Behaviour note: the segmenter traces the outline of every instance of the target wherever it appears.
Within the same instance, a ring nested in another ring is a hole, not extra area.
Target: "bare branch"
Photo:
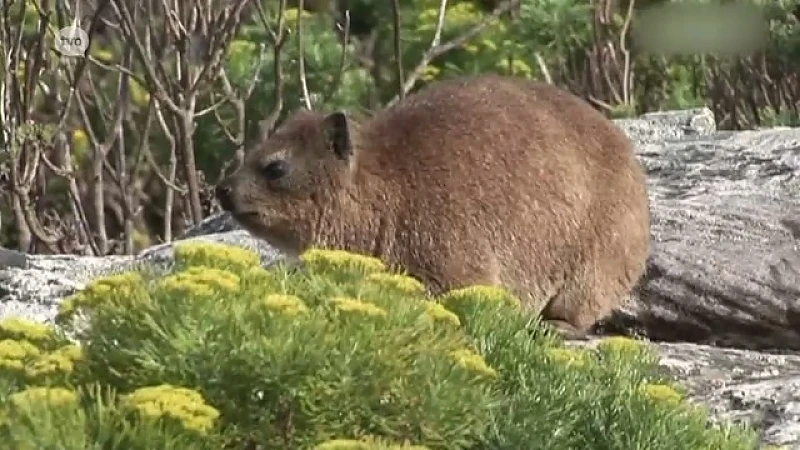
[[[553,84],[553,80],[549,70],[545,61],[540,52],[534,52],[534,57],[537,64],[545,79],[548,84]]]
[[[113,7],[117,16],[121,21],[123,33],[128,39],[129,44],[133,45],[136,54],[145,71],[145,77],[148,85],[154,88],[154,93],[161,103],[176,113],[180,113],[181,109],[170,97],[167,90],[161,80],[156,74],[155,68],[148,57],[148,51],[146,51],[136,30],[129,10],[127,4],[124,0],[108,0]]]
[[[426,67],[435,59],[455,49],[460,47],[477,35],[493,21],[519,4],[520,0],[507,0],[497,5],[492,12],[487,15],[479,22],[457,37],[443,44],[439,43],[444,22],[446,5],[446,0],[441,0],[435,33],[430,48],[426,51],[421,60],[406,80],[402,90],[406,94],[412,90],[416,83],[422,75]],[[400,100],[399,94],[386,105],[390,108]]]
[[[619,41],[620,49],[623,53],[624,57],[623,76],[623,100],[625,105],[630,105],[632,100],[633,90],[632,84],[633,78],[631,71],[631,55],[626,43],[628,32],[633,16],[635,8],[635,0],[629,0],[628,4],[628,8],[620,34]]]
[[[206,81],[206,77],[216,73],[219,69],[221,64],[227,43],[238,28],[240,21],[241,12],[250,0],[239,0],[231,12],[223,12],[220,17],[216,22],[224,22],[221,24],[209,24],[209,27],[213,27],[217,30],[214,34],[208,37],[212,40],[208,47],[208,54],[205,59],[210,61],[203,66],[192,85],[190,92],[195,93],[201,83]]]
[[[344,70],[347,54],[347,49],[349,44],[350,24],[350,12],[349,9],[344,11],[345,19],[345,23],[343,27],[337,23],[337,28],[343,31],[342,50],[341,56],[334,80],[328,93],[324,96],[323,103],[328,102],[333,96],[339,87]]]
[[[283,47],[286,41],[285,13],[287,0],[280,0],[277,21],[277,33],[272,33],[273,41],[273,73],[275,89],[274,103],[271,111],[261,124],[261,132],[262,136],[269,135],[275,128],[284,106],[284,85],[282,61],[282,55]],[[265,28],[269,29],[268,23],[263,8],[258,1],[256,5],[259,16]]]
[[[128,74],[123,71],[119,72],[118,89],[118,110],[118,120],[115,120],[115,127],[112,133],[117,136],[116,167],[118,175],[118,186],[121,194],[124,247],[124,253],[129,254],[133,252],[133,228],[131,195],[129,189],[128,172],[126,156],[124,118],[127,112],[128,100],[130,93],[130,78]],[[122,66],[130,66],[132,50],[129,45],[123,53],[122,62]],[[147,139],[145,135],[142,139]]]
[[[132,79],[140,85],[142,86],[146,86],[145,80],[138,75],[133,72],[130,68],[123,66],[119,64],[111,65],[103,63],[93,56],[88,55],[86,59],[96,66],[106,71],[113,72],[117,72],[125,74],[128,78]]]
[[[177,169],[177,142],[157,102],[154,105],[154,111],[163,132],[169,144],[169,159],[168,174],[166,177],[161,174],[159,166],[155,161],[148,147],[146,150],[147,160],[154,172],[158,177],[167,187],[166,197],[165,201],[164,234],[164,240],[169,243],[172,239],[172,213],[174,202],[174,195],[176,191],[182,195],[186,194],[184,190],[175,184]]]
[[[399,0],[392,0],[393,30],[393,43],[395,56],[396,70],[396,78],[398,85],[398,95],[400,99],[405,98],[407,92],[405,88],[403,62],[402,64],[401,43],[400,16],[400,9]],[[434,38],[434,45],[438,44],[439,39],[444,20],[444,11],[446,7],[446,0],[442,0],[440,4],[439,15],[437,19],[437,26]]]
[[[307,84],[307,79],[305,69],[305,58],[302,22],[302,18],[304,10],[304,0],[298,0],[298,12],[296,22],[297,33],[298,57],[299,71],[302,93],[302,99],[306,108],[309,110],[313,109],[311,102]]]

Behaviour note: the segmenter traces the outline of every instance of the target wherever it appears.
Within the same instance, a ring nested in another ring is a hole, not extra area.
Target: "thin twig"
[[[302,23],[302,18],[304,11],[304,0],[298,0],[298,12],[296,22],[297,33],[298,57],[299,71],[302,93],[302,99],[307,110],[311,110],[312,108],[309,92],[307,84],[307,79],[305,69],[305,60],[304,45]]]
[[[534,52],[534,57],[537,64],[545,80],[549,84],[553,84],[553,79],[548,68],[546,63],[540,52],[536,51],[538,52]]]
[[[327,103],[333,96],[338,89],[341,82],[347,55],[347,49],[349,44],[350,24],[350,12],[349,9],[344,11],[345,19],[345,23],[343,27],[337,23],[337,28],[343,29],[343,33],[342,50],[338,68],[336,72],[334,80],[329,91],[323,98],[323,103]]]
[[[260,125],[262,138],[268,136],[275,128],[284,106],[284,87],[285,87],[283,75],[282,56],[283,47],[286,41],[285,16],[285,12],[287,4],[287,0],[280,0],[277,18],[277,33],[270,31],[273,42],[273,72],[275,93],[273,106],[270,112]],[[259,2],[256,2],[256,6],[259,16],[265,28],[269,29],[268,22],[263,8]]]
[[[631,62],[631,55],[626,43],[630,26],[635,8],[635,0],[629,0],[628,7],[622,28],[620,32],[619,41],[620,49],[624,55],[623,72],[623,94],[622,92],[624,105],[629,106],[632,100],[633,80]]]
[[[398,94],[400,99],[405,98],[406,94],[403,63],[402,64],[401,43],[400,16],[400,9],[399,0],[392,0],[393,30],[393,44],[395,56],[395,64],[396,78],[398,85]],[[446,0],[442,0],[440,4],[439,17],[437,21],[437,33],[434,38],[437,45],[444,18],[444,9],[446,5]]]

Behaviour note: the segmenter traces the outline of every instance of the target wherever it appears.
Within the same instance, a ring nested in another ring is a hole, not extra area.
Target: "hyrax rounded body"
[[[269,137],[250,148],[241,167],[217,187],[221,204],[248,230],[286,253],[295,255],[312,246],[341,249],[378,256],[423,281],[433,293],[473,284],[503,285],[520,297],[525,306],[565,333],[582,334],[621,303],[643,273],[649,249],[649,214],[644,173],[625,134],[581,99],[555,87],[520,79],[489,75],[436,82],[372,117],[358,119],[342,113],[297,112]]]

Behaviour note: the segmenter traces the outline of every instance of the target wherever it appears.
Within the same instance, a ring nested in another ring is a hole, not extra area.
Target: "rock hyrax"
[[[622,302],[643,272],[649,249],[649,214],[644,173],[633,152],[632,144],[618,127],[578,97],[550,85],[492,74],[436,82],[394,106],[363,119],[343,113],[297,112],[268,137],[249,149],[241,167],[216,188],[220,203],[245,229],[292,256],[312,246],[341,249],[375,255],[421,279],[433,294],[470,284],[500,284],[521,297],[523,304],[566,335],[581,336]]]

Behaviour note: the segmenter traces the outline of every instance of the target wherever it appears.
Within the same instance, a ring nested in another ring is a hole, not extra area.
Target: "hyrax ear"
[[[351,129],[349,120],[344,112],[336,111],[326,116],[324,120],[325,133],[330,146],[338,157],[343,160],[347,160],[353,155],[353,145],[351,137]]]

